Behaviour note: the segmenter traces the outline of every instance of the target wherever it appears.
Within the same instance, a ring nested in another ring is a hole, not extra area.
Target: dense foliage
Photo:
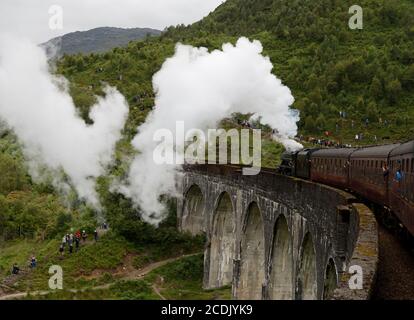
[[[320,135],[326,130],[331,130],[339,138],[349,139],[362,130],[368,136],[389,137],[394,140],[412,138],[414,133],[410,126],[413,122],[414,114],[414,4],[409,1],[385,0],[362,0],[357,3],[363,10],[363,30],[350,30],[347,24],[351,16],[347,11],[355,3],[351,1],[329,0],[316,1],[288,0],[230,0],[221,5],[217,10],[201,21],[189,27],[181,26],[170,28],[165,37],[185,41],[197,38],[211,38],[211,34],[223,34],[235,36],[243,35],[261,40],[265,49],[275,66],[275,73],[291,88],[296,99],[295,107],[301,111],[300,129],[303,134]],[[362,124],[368,117],[370,126],[365,129]],[[339,117],[339,111],[345,111],[347,115],[345,119]],[[388,126],[381,125],[387,119]],[[351,126],[353,119],[355,124]]]
[[[356,133],[364,132],[367,137],[388,137],[394,140],[411,138],[414,133],[410,127],[414,118],[413,104],[414,100],[414,7],[410,1],[382,0],[363,0],[358,3],[364,10],[363,30],[350,30],[347,24],[351,16],[348,11],[353,2],[334,0],[308,1],[263,0],[228,0],[207,17],[199,22],[189,26],[170,27],[160,38],[131,43],[128,48],[120,49],[101,55],[65,57],[58,70],[71,80],[75,101],[84,111],[90,105],[93,93],[99,93],[101,80],[116,86],[126,95],[131,106],[131,112],[126,133],[134,133],[137,125],[143,121],[153,105],[152,74],[159,69],[166,57],[172,54],[175,43],[179,41],[197,46],[205,46],[211,49],[218,48],[225,41],[233,42],[240,36],[261,40],[265,52],[271,59],[275,67],[274,71],[292,91],[296,99],[294,107],[301,111],[300,132],[305,135],[321,136],[328,129],[339,139],[350,140]],[[346,111],[346,119],[340,118],[339,111]],[[369,118],[369,128],[365,127],[365,120]]]

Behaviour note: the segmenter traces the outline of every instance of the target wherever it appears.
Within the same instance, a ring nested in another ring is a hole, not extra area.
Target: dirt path
[[[178,257],[172,258],[157,262],[151,264],[139,270],[136,270],[132,272],[126,272],[117,280],[137,280],[141,279],[147,275],[154,270],[172,262],[178,261],[178,260],[200,254],[201,253],[196,253],[192,254],[184,255]],[[49,294],[55,291],[34,291],[32,292],[23,292],[11,294],[0,296],[0,300],[9,300],[25,298],[30,294],[32,296],[40,296]],[[75,289],[65,290],[70,292],[75,293],[83,292],[87,290],[103,290],[108,289],[115,283],[111,283],[103,285],[89,288],[79,289]],[[157,295],[163,300],[167,300],[161,293],[155,284],[151,287]],[[130,270],[128,268],[124,270]],[[120,275],[119,273],[116,275]]]
[[[155,293],[162,299],[160,300],[167,300],[161,293],[157,286],[154,284],[153,284],[152,288]]]
[[[414,300],[414,255],[412,251],[403,245],[401,241],[389,231],[379,224],[379,261],[377,281],[375,290],[373,295],[373,299],[378,300]]]

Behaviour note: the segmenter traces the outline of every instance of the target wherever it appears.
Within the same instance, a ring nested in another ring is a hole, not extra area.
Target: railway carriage
[[[371,147],[358,148],[322,149],[307,149],[297,152],[283,154],[284,163],[279,167],[279,172],[288,173],[299,178],[307,179],[335,187],[349,190],[376,204],[390,208],[409,233],[414,236],[414,141],[402,144],[395,144]],[[396,178],[397,169],[401,169],[402,177],[398,182]],[[383,165],[388,164],[389,174],[384,176]]]
[[[389,207],[387,184],[388,186],[389,175],[384,177],[382,166],[389,163],[389,158],[391,151],[398,147],[398,144],[389,145],[361,148],[353,153],[350,158],[350,179],[349,183],[350,189],[372,201]]]
[[[294,173],[295,171],[295,176],[300,178],[307,179],[311,179],[311,158],[313,153],[318,151],[320,149],[305,149],[295,154],[295,160],[296,160]]]
[[[389,195],[389,206],[394,213],[408,230],[412,234],[414,234],[414,141],[412,141],[407,143],[403,144],[391,151],[390,156],[390,177],[388,185]],[[401,169],[402,173],[402,178],[400,182],[396,181],[395,177],[398,169]]]
[[[348,188],[349,182],[349,177],[348,170],[350,155],[358,149],[350,148],[342,148],[340,149],[322,149],[313,153],[311,159],[312,165],[311,180],[345,189]]]

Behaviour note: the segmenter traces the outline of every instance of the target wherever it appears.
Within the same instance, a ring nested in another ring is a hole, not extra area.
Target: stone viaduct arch
[[[213,218],[210,245],[210,255],[217,258],[210,260],[209,281],[208,287],[216,288],[231,284],[233,275],[233,263],[235,252],[235,234],[236,230],[235,215],[234,209],[231,198],[227,192],[222,192],[219,197]]]
[[[252,202],[249,206],[247,211],[246,222],[242,234],[240,252],[240,271],[238,293],[238,299],[257,300],[262,299],[262,288],[265,278],[265,256],[264,233],[264,225],[260,209],[256,202]]]
[[[299,268],[298,273],[296,284],[296,300],[312,300],[317,299],[317,275],[316,258],[316,254],[313,240],[311,234],[307,233],[304,239],[300,252]]]
[[[276,222],[274,230],[274,239],[272,248],[269,285],[269,297],[273,300],[289,300],[293,299],[294,286],[293,283],[293,261],[292,238],[286,219],[282,214]]]
[[[338,282],[337,269],[334,260],[330,258],[326,267],[325,278],[324,287],[323,298],[325,299],[329,299],[332,295],[334,291],[337,286]]]
[[[194,234],[205,233],[207,239],[204,256],[204,288],[211,289],[231,285],[234,299],[328,299],[337,295],[337,285],[351,260],[358,238],[358,214],[367,208],[351,204],[355,199],[347,193],[311,182],[263,172],[258,176],[242,176],[238,168],[213,166],[195,166],[185,171],[180,187],[184,198],[178,200],[177,212],[179,228]],[[361,264],[369,260],[365,259]]]
[[[182,220],[182,230],[190,232],[193,235],[197,235],[201,234],[206,231],[205,226],[205,202],[203,193],[198,185],[192,185],[187,192],[184,197],[184,202]]]

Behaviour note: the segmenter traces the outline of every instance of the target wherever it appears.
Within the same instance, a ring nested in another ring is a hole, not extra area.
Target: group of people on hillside
[[[79,249],[81,238],[85,243],[88,235],[84,229],[81,233],[80,230],[79,230],[74,233],[67,234],[63,236],[61,244],[59,248],[60,255],[64,255],[64,251],[66,246],[67,246],[70,254],[74,253],[73,252],[74,246],[76,251],[80,250]]]
[[[314,145],[330,148],[344,148],[351,147],[351,145],[347,144],[342,144],[338,142],[327,139],[321,139],[309,138],[308,141]]]
[[[74,233],[69,233],[63,236],[62,241],[59,248],[60,255],[63,256],[65,251],[66,245],[68,248],[68,250],[71,255],[74,251],[79,251],[81,240],[84,244],[87,241],[88,235],[86,231],[85,230],[79,231],[81,230],[78,230]],[[94,239],[97,243],[99,236],[97,229],[95,229],[94,232]],[[105,230],[109,227],[105,221],[102,225],[102,228]]]
[[[59,247],[59,252],[62,257],[67,246],[70,254],[72,254],[74,250],[79,251],[81,240],[84,244],[87,241],[88,235],[85,230],[78,230],[74,233],[69,233],[64,235],[61,243]],[[30,269],[34,269],[37,265],[37,261],[36,256],[32,255],[29,260],[29,265]],[[20,266],[16,263],[14,263],[11,270],[12,275],[18,275],[21,271]],[[94,231],[94,239],[97,243],[99,236],[98,231],[96,228]],[[107,230],[109,225],[105,222],[101,226],[102,230]]]

